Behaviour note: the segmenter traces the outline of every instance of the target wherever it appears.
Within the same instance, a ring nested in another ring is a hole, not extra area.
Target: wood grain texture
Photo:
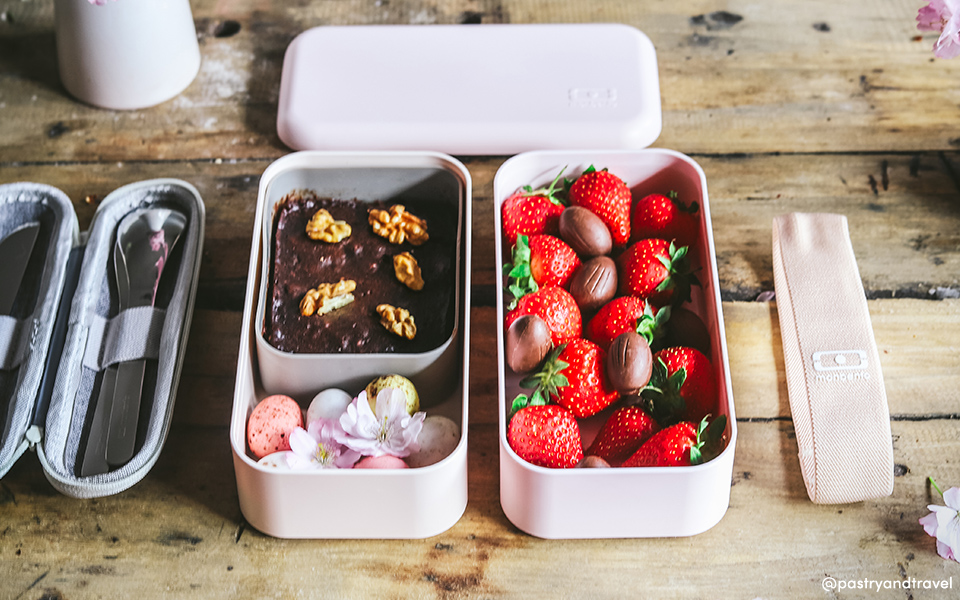
[[[521,534],[505,519],[498,502],[496,430],[493,425],[474,425],[470,433],[470,499],[464,517],[446,533],[424,540],[378,541],[279,540],[264,536],[245,524],[237,507],[227,444],[209,444],[208,437],[225,437],[208,428],[176,428],[158,465],[145,481],[122,495],[93,501],[67,500],[51,491],[32,458],[20,462],[0,486],[0,507],[5,519],[0,538],[0,571],[6,598],[171,596],[212,598],[317,597],[529,598],[531,594],[561,598],[603,597],[635,598],[638,588],[655,597],[819,597],[822,578],[891,580],[956,578],[955,570],[938,556],[917,522],[932,499],[924,479],[930,475],[943,482],[956,475],[960,421],[894,422],[895,455],[899,471],[892,497],[851,505],[818,507],[808,501],[797,467],[795,438],[789,422],[741,423],[729,510],[718,526],[691,539],[546,541]],[[206,449],[200,461],[195,448]],[[839,597],[870,597],[853,593]]]
[[[196,81],[176,99],[143,111],[113,112],[82,106],[66,98],[57,77],[51,0],[1,0],[0,11],[8,16],[0,25],[0,75],[4,83],[0,99],[0,162],[158,160],[177,158],[274,158],[286,152],[275,133],[276,106],[283,52],[295,35],[310,27],[347,24],[524,23],[616,21],[635,26],[648,34],[658,50],[664,117],[659,145],[689,153],[887,151],[956,150],[959,136],[947,125],[960,118],[959,64],[931,59],[932,35],[915,31],[916,1],[882,0],[838,6],[836,2],[785,0],[771,6],[740,1],[724,3],[722,9],[698,2],[549,1],[439,0],[286,2],[195,0],[192,4],[204,61]]]
[[[773,288],[771,253],[772,218],[793,211],[841,213],[848,217],[852,242],[867,295],[872,298],[897,297],[935,298],[960,296],[960,206],[953,162],[940,153],[908,153],[904,154],[780,155],[694,156],[706,173],[722,295],[725,300],[750,300]],[[242,305],[259,179],[270,160],[251,159],[67,164],[10,165],[0,169],[0,182],[37,181],[62,189],[74,202],[82,229],[87,227],[96,205],[84,201],[101,199],[121,185],[150,178],[177,177],[188,181],[199,189],[207,205],[207,224],[199,303],[202,307],[239,309]],[[473,278],[477,303],[493,305],[492,287],[500,280],[500,270],[495,263],[493,179],[504,158],[481,157],[463,159],[473,178]]]
[[[957,564],[942,560],[917,522],[928,503],[941,501],[925,482],[929,475],[945,486],[960,484],[960,185],[960,136],[952,125],[960,119],[960,63],[932,58],[933,34],[915,31],[916,0],[730,2],[575,0],[233,0],[191,0],[204,62],[196,81],[179,97],[154,108],[125,112],[99,110],[72,101],[59,86],[51,0],[0,0],[0,182],[44,182],[66,191],[86,229],[98,200],[124,184],[159,177],[183,178],[199,188],[208,209],[199,293],[170,436],[158,464],[141,483],[120,495],[79,501],[55,493],[30,452],[0,481],[0,599],[155,597],[200,598],[584,598],[821,598],[823,577],[889,582],[950,579],[960,589]],[[448,532],[421,541],[279,540],[250,528],[239,511],[228,433],[251,237],[260,175],[270,162],[288,152],[274,130],[283,53],[296,34],[314,26],[376,24],[612,22],[634,25],[650,36],[658,51],[664,128],[655,145],[688,153],[704,168],[708,184],[739,434],[728,513],[714,529],[686,539],[546,541],[523,534],[506,519],[499,505],[495,291],[500,281],[494,250],[493,178],[506,157],[462,157],[473,178],[473,270],[468,509]],[[771,220],[790,211],[826,211],[846,214],[880,353],[892,419],[896,482],[892,497],[844,506],[814,506],[804,492],[787,398],[776,301],[753,301],[772,289]],[[953,598],[928,591],[837,591],[837,598]]]

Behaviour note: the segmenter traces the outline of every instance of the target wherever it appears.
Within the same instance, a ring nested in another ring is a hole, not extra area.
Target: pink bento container
[[[240,508],[248,523],[264,533],[281,538],[423,538],[441,533],[455,524],[467,507],[468,362],[470,283],[471,178],[464,165],[452,157],[436,152],[297,152],[276,160],[262,174],[255,218],[230,431]],[[414,186],[459,213],[456,319],[452,335],[440,347],[420,354],[296,354],[280,352],[268,345],[261,334],[270,267],[270,242],[275,205],[290,191],[306,189],[335,198],[389,200]],[[438,463],[419,468],[383,470],[343,469],[284,471],[258,465],[246,446],[246,423],[255,405],[266,396],[278,393],[291,395],[305,410],[316,393],[332,386],[356,395],[371,378],[392,373],[408,376],[418,388],[427,415],[444,415],[460,427],[460,440],[452,453]]]
[[[675,191],[687,202],[696,201],[700,204],[701,236],[692,257],[699,269],[700,288],[694,288],[692,302],[685,306],[699,315],[710,332],[712,361],[718,376],[719,412],[727,417],[726,446],[719,456],[706,463],[688,467],[614,468],[602,469],[552,469],[536,466],[521,459],[508,445],[506,433],[512,399],[521,392],[520,377],[504,365],[504,327],[498,327],[500,486],[501,505],[508,519],[525,532],[544,538],[618,538],[688,536],[703,532],[718,523],[728,508],[737,432],[722,314],[706,180],[701,167],[687,156],[671,150],[643,149],[620,151],[536,151],[520,154],[506,161],[497,172],[494,183],[497,264],[509,262],[509,249],[503,244],[500,207],[504,200],[523,186],[546,187],[562,168],[572,178],[591,165],[608,169],[626,182],[635,200],[651,193]],[[588,447],[610,412],[609,408],[599,414],[579,421],[584,447]],[[502,286],[497,295],[497,321],[502,324],[505,312]]]

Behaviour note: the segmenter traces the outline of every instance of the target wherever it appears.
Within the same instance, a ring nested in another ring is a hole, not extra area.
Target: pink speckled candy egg
[[[274,395],[263,399],[254,409],[248,421],[247,440],[251,452],[259,459],[275,452],[290,450],[289,435],[296,427],[303,427],[302,411],[296,400],[284,395]]]
[[[410,467],[400,458],[388,455],[376,457],[365,457],[356,463],[353,468],[358,469],[405,469]]]

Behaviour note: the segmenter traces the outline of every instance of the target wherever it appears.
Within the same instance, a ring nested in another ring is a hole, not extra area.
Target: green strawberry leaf
[[[504,271],[508,278],[506,290],[513,297],[508,301],[507,309],[511,310],[516,307],[517,303],[523,296],[537,291],[539,286],[532,276],[530,268],[531,251],[529,247],[528,236],[522,234],[518,236],[517,241],[512,250],[512,263],[504,264]]]
[[[520,381],[519,386],[524,389],[534,389],[538,387],[540,382],[540,378],[536,375],[532,375],[524,378]]]
[[[690,449],[690,461],[691,465],[697,465],[705,462],[703,459],[703,451],[705,442],[703,436],[704,432],[707,426],[709,415],[704,417],[698,425],[694,444]]]
[[[512,269],[510,269],[507,275],[514,278],[518,279],[522,279],[531,277],[530,265],[527,263],[522,263],[524,264],[514,265]]]
[[[513,401],[511,407],[511,416],[523,408],[529,405],[529,397],[523,394],[519,394]]]
[[[703,443],[701,451],[703,462],[707,462],[718,456],[723,449],[723,440],[725,432],[727,419],[726,415],[718,415],[714,420],[705,426],[699,436]],[[704,422],[709,419],[709,415],[704,418]],[[704,426],[702,421],[701,426]]]
[[[530,405],[535,406],[540,406],[548,404],[548,400],[544,396],[540,388],[537,388],[534,392],[532,396],[530,401]]]
[[[566,165],[560,171],[547,188],[539,188],[535,190],[529,185],[523,188],[525,196],[543,196],[550,200],[553,204],[564,207],[568,204],[556,194],[561,191],[566,191],[566,180],[561,178],[566,169]],[[559,188],[557,184],[563,181]]]
[[[686,379],[687,374],[685,368],[681,368],[668,377],[667,384],[667,389],[680,391]]]
[[[685,245],[677,248],[674,242],[670,242],[668,256],[658,255],[657,258],[668,271],[667,277],[657,286],[656,291],[661,292],[669,290],[676,290],[672,298],[672,303],[678,305],[691,300],[691,285],[701,285],[691,270],[688,257],[689,248]]]
[[[695,444],[696,445],[691,446],[689,456],[691,465],[697,465],[703,462],[702,456],[701,449],[699,445]]]
[[[551,396],[558,396],[558,389],[570,384],[567,377],[560,373],[570,365],[566,362],[558,359],[566,344],[553,349],[546,358],[540,370],[522,379],[519,384],[521,388],[534,390],[527,401],[532,405],[540,405],[549,404]]]
[[[651,304],[646,303],[643,314],[637,320],[635,326],[635,331],[644,338],[651,347],[666,335],[666,327],[671,315],[671,308],[668,306],[661,307],[655,314]]]
[[[686,379],[686,370],[682,367],[671,375],[662,358],[658,357],[654,362],[650,381],[640,392],[641,397],[644,398],[646,408],[662,427],[678,422],[686,407],[686,402],[679,391]]]

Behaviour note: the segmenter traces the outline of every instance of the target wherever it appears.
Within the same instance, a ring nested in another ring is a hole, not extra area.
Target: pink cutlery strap
[[[773,219],[773,266],[777,305],[783,344],[788,395],[798,444],[801,471],[811,501],[822,504],[848,503],[891,495],[893,488],[893,450],[888,406],[868,309],[848,231],[846,218],[842,215],[793,213]]]

